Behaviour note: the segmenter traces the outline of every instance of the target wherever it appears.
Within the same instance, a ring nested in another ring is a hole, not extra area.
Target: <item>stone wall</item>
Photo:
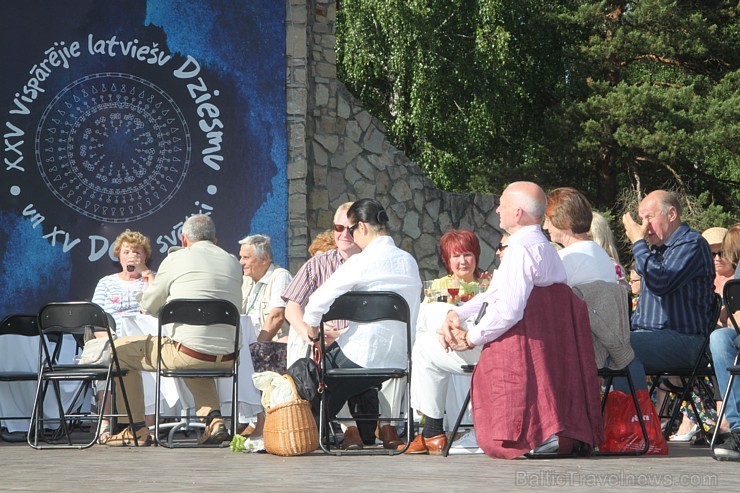
[[[438,238],[450,228],[466,228],[475,231],[482,243],[480,268],[487,269],[492,265],[500,236],[495,196],[489,195],[445,193],[434,186],[414,163],[387,141],[383,124],[368,113],[336,77],[335,32],[336,0],[287,0],[287,96],[289,207],[289,269],[294,273],[308,257],[307,246],[316,234],[331,227],[334,211],[341,203],[362,198],[375,198],[385,205],[390,217],[390,227],[397,245],[415,255],[424,280],[437,277],[444,271],[439,255]]]

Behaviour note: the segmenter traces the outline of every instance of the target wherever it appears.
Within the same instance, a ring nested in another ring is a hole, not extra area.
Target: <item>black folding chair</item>
[[[27,441],[35,449],[60,448],[88,448],[94,444],[100,432],[103,419],[124,416],[133,421],[122,377],[127,373],[121,370],[112,336],[114,329],[112,319],[96,304],[89,302],[61,302],[46,304],[38,314],[38,326],[40,337],[40,357],[36,394]],[[106,364],[90,365],[59,364],[49,346],[49,338],[61,338],[66,334],[72,335],[81,348],[84,343],[85,331],[106,334],[111,352],[110,362]],[[47,384],[51,384],[57,405],[62,436],[66,438],[66,444],[39,445],[40,435],[44,428],[43,405],[48,389]],[[127,414],[104,413],[105,406],[114,377],[120,388]],[[104,381],[103,402],[98,402],[97,411],[87,413],[82,410],[83,401],[91,390],[95,381]],[[95,422],[95,432],[89,442],[75,443],[72,436],[72,423]],[[60,382],[79,382],[80,384],[69,407],[65,409],[62,402]]]
[[[238,422],[238,375],[240,336],[240,317],[238,309],[229,301],[220,299],[176,299],[168,302],[160,311],[158,319],[158,341],[156,381],[156,396],[160,395],[161,377],[194,378],[232,378],[231,434],[235,435]],[[228,368],[218,369],[162,369],[161,353],[163,338],[163,326],[171,324],[204,325],[227,325],[234,328],[233,364]],[[191,442],[174,442],[174,434],[180,430],[194,428],[205,428],[199,417],[192,415],[165,416],[161,414],[160,403],[161,398],[157,397],[155,401],[155,434],[157,443],[169,448],[197,446]],[[175,426],[170,429],[167,441],[160,440],[161,418],[178,420]]]
[[[320,388],[324,386],[331,389],[332,382],[343,380],[359,380],[381,382],[390,379],[406,378],[406,396],[405,417],[378,417],[377,421],[405,422],[407,433],[406,445],[400,450],[370,449],[366,448],[355,451],[331,450],[327,395],[325,391],[321,395],[319,426],[319,443],[325,453],[337,455],[398,455],[404,452],[410,443],[413,429],[412,413],[410,402],[411,348],[411,319],[409,307],[404,298],[397,293],[385,291],[369,292],[348,292],[337,298],[322,319],[320,329],[321,345],[325,360],[320,373]],[[405,368],[337,368],[327,369],[324,336],[324,323],[335,320],[347,320],[353,322],[399,321],[406,324],[407,364]]]
[[[37,322],[37,315],[19,314],[14,315],[10,315],[0,322],[0,336],[17,336],[39,338],[39,332]],[[12,368],[6,368],[0,372],[0,381],[9,383],[14,382],[36,382],[38,378],[38,365],[36,365],[32,371]],[[19,442],[27,440],[27,433],[24,431],[22,435],[8,434],[3,433],[0,438],[6,441]],[[21,416],[8,416],[0,415],[0,419],[9,421],[22,420],[26,420],[30,422],[31,418],[29,407],[29,414]],[[10,343],[8,338],[0,337],[0,344],[6,345]],[[32,405],[30,401],[27,404]]]
[[[661,418],[669,418],[664,430],[664,436],[668,438],[679,418],[681,405],[684,401],[688,402],[692,409],[697,420],[701,421],[700,415],[691,394],[696,384],[700,397],[705,402],[714,403],[714,391],[708,387],[705,379],[715,379],[711,356],[709,352],[709,340],[711,332],[715,329],[722,305],[722,298],[714,293],[712,309],[709,324],[706,329],[705,336],[698,355],[692,367],[681,368],[652,373],[653,381],[650,390],[651,396],[661,383],[665,384],[661,388],[674,396],[673,402],[669,405],[669,399],[664,400],[658,413]],[[681,386],[674,386],[667,379],[671,377],[678,377],[681,382]],[[706,440],[705,426],[699,421],[699,430]]]
[[[462,423],[468,408],[470,401],[470,389],[468,391],[457,417],[456,421],[448,437],[448,441],[443,453],[443,457],[447,457],[453,444],[453,442],[458,431],[461,427],[470,429],[474,428],[474,423]],[[461,365],[461,370],[466,374],[470,374],[475,370],[475,365]]]
[[[740,325],[733,315],[740,310],[740,279],[728,280],[724,287],[723,294],[724,302],[730,323],[735,330],[738,337],[740,337]],[[720,428],[735,377],[740,374],[740,352],[734,359],[734,364],[726,369],[730,375],[727,386],[723,394],[722,403],[718,412],[718,416],[717,421],[710,445],[710,449],[714,450],[715,444]],[[739,398],[735,394],[733,398]]]
[[[573,291],[587,303],[595,346],[607,351],[608,355],[625,353],[623,341],[629,341],[630,333],[630,320],[631,304],[628,291],[617,284],[609,283],[602,281],[596,281],[576,286]],[[623,368],[602,368],[597,371],[598,376],[604,379],[605,387],[601,403],[601,412],[603,417],[614,377],[622,377],[627,379],[627,383],[643,438],[643,446],[640,450],[617,452],[594,451],[591,455],[610,456],[622,456],[643,455],[648,452],[650,444],[643,413],[640,407],[635,386],[627,366]],[[599,307],[606,307],[610,310],[619,310],[616,314],[600,312]],[[623,360],[616,363],[624,363]]]

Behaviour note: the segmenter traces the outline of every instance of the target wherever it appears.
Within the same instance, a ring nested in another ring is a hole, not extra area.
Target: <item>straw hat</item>
[[[706,239],[710,246],[715,245],[721,244],[728,229],[721,227],[712,227],[705,230],[701,235]]]

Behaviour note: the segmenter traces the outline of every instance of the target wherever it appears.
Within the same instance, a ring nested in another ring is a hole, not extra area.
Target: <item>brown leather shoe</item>
[[[442,455],[448,443],[447,435],[443,433],[442,434],[429,438],[424,439],[429,455]]]
[[[403,445],[403,443],[398,435],[395,427],[391,425],[383,425],[380,431],[379,438],[382,440],[384,449],[392,450],[397,449],[399,445]]]
[[[354,426],[347,428],[344,433],[344,437],[341,446],[342,450],[361,450],[364,446],[361,436],[360,436],[358,428]]]
[[[412,441],[405,453],[414,454],[419,454],[442,455],[443,452],[447,445],[447,436],[443,433],[430,438],[425,438],[420,434]],[[401,450],[404,445],[397,446],[397,450]]]

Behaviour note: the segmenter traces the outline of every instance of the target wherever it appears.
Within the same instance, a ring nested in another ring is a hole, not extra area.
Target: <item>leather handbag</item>
[[[319,374],[321,370],[322,358],[320,343],[316,342],[308,348],[306,357],[297,360],[287,369],[286,374],[291,376],[300,398],[309,402],[315,413],[318,414],[320,399],[320,395],[323,390],[320,385]]]

